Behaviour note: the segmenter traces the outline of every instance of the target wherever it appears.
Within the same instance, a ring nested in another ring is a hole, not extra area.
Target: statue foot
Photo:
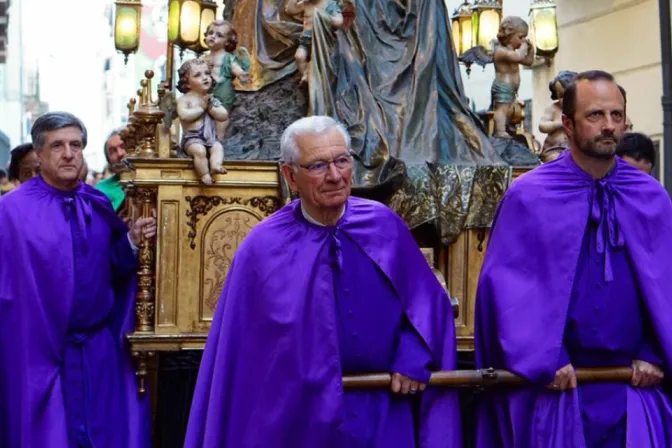
[[[211,168],[211,172],[219,174],[226,174],[227,172],[227,170],[222,166],[217,166],[219,167],[215,167]]]
[[[206,185],[211,185],[214,183],[210,174],[206,174],[201,177],[201,182]]]
[[[308,83],[308,74],[304,74],[301,78],[300,81],[300,85],[303,85]]]
[[[508,133],[504,131],[500,131],[502,132],[498,132],[494,133],[494,137],[503,138],[512,138],[512,136]]]

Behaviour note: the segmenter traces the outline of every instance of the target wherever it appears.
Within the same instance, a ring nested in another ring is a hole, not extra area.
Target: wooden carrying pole
[[[515,386],[524,385],[528,382],[521,377],[505,370],[485,369],[481,370],[463,370],[435,372],[432,375],[428,385],[442,387],[471,387]],[[614,382],[630,382],[632,377],[632,369],[625,367],[619,368],[582,368],[576,369],[577,383]],[[343,376],[343,387],[347,389],[378,388],[386,388],[390,386],[391,380],[391,374],[371,374],[367,375]]]

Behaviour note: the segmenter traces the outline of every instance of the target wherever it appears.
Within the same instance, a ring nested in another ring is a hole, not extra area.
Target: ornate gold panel
[[[202,271],[200,285],[200,312],[199,321],[204,322],[210,322],[212,318],[235,253],[242,242],[255,225],[263,219],[262,215],[244,207],[238,206],[230,206],[213,215],[204,227],[201,243],[201,261]]]
[[[160,229],[160,242],[157,249],[157,291],[157,327],[175,327],[177,323],[177,293],[179,246],[179,218],[180,202],[176,200],[165,200],[160,202],[160,215],[158,221]]]

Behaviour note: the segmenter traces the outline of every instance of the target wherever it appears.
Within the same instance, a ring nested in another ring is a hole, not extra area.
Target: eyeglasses
[[[311,164],[304,165],[299,163],[298,166],[307,170],[312,174],[323,174],[327,172],[331,164],[334,164],[335,167],[340,170],[343,170],[351,167],[353,163],[353,159],[351,155],[343,155],[333,160],[329,161],[318,161]]]

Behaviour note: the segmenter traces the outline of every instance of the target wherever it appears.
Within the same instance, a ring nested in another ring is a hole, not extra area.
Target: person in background
[[[112,204],[113,209],[118,213],[123,213],[123,206],[125,199],[125,192],[123,187],[120,182],[120,178],[117,172],[117,166],[127,156],[120,134],[121,129],[116,129],[109,134],[104,146],[104,153],[110,170],[113,174],[109,177],[95,183],[95,187],[106,195]]]
[[[656,163],[656,151],[654,143],[647,135],[636,132],[633,132],[624,134],[616,150],[616,154],[632,166],[648,174],[651,174]]]
[[[11,151],[10,162],[8,173],[10,182],[17,186],[38,175],[40,171],[40,164],[37,156],[34,150],[32,143],[25,143],[16,147]]]
[[[42,172],[0,200],[0,259],[13,262],[0,262],[0,446],[21,448],[44,447],[75,448],[107,447],[146,448],[150,446],[151,411],[148,398],[138,396],[134,365],[124,336],[133,329],[138,244],[156,235],[155,218],[141,218],[127,226],[118,218],[104,194],[79,181],[88,131],[78,118],[66,112],[51,112],[38,117],[30,131]]]
[[[6,170],[0,169],[0,195],[2,195],[10,191],[13,187],[9,180]]]

